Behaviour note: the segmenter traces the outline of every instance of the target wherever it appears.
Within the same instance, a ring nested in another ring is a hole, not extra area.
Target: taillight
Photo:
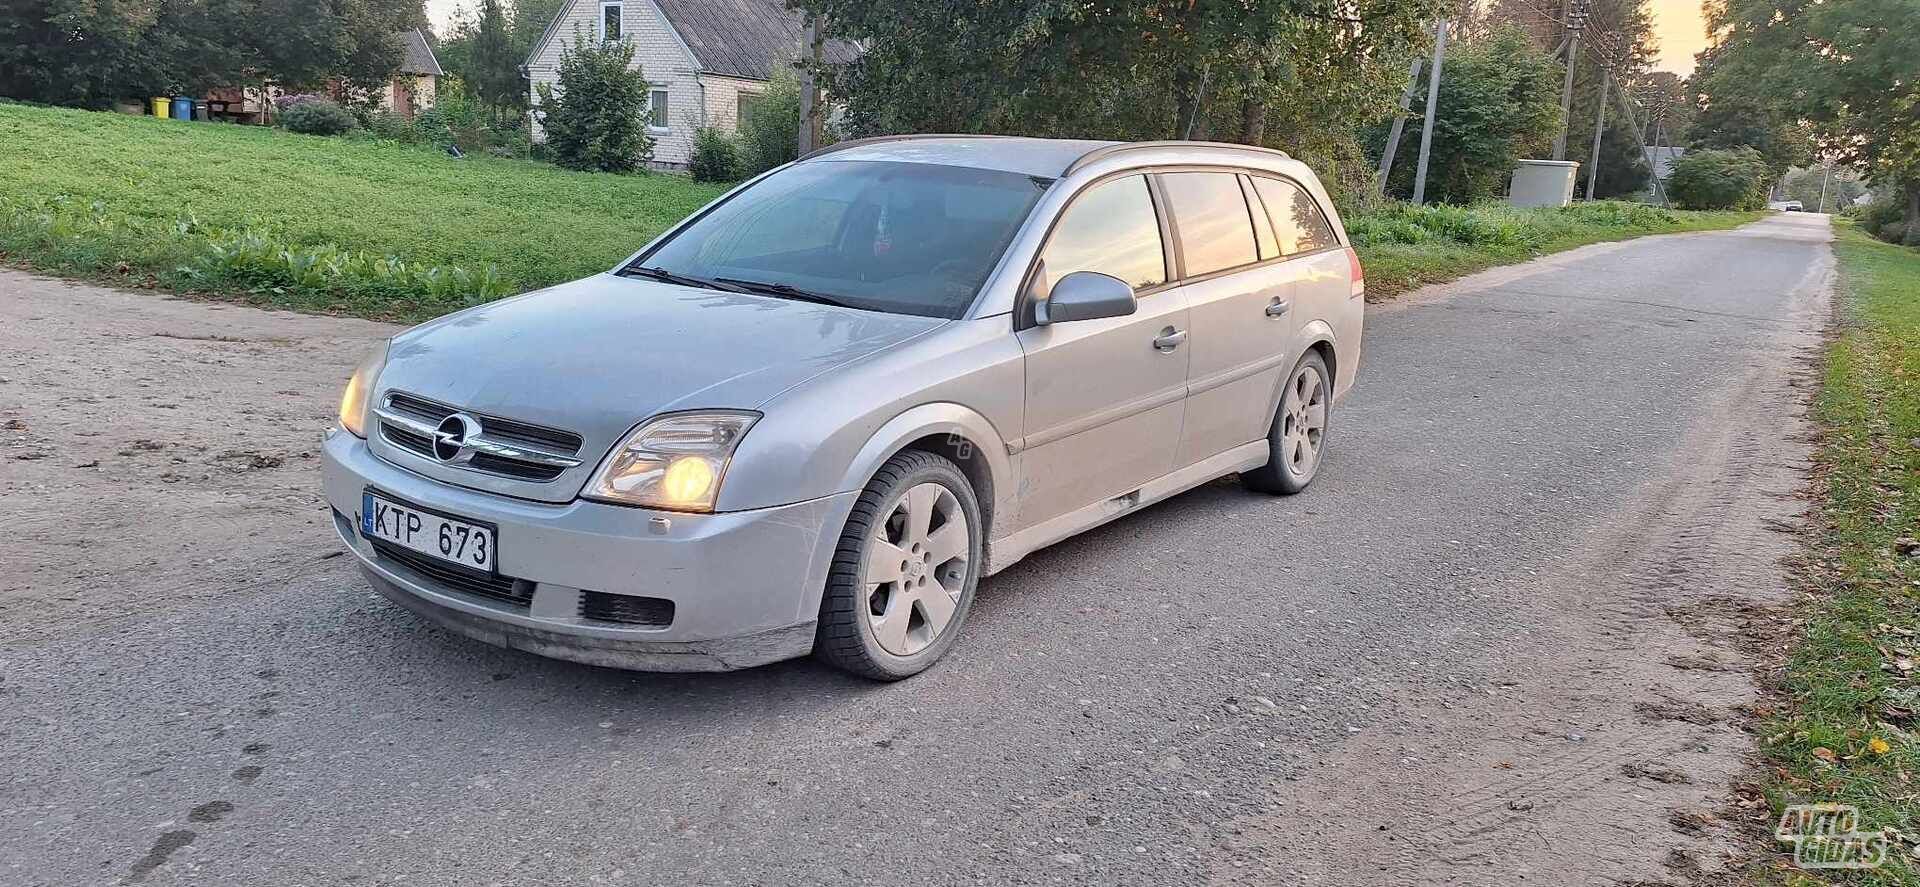
[[[1350,298],[1363,298],[1365,289],[1364,284],[1364,270],[1356,251],[1352,247],[1348,247],[1346,251],[1349,261],[1351,283],[1350,288]]]

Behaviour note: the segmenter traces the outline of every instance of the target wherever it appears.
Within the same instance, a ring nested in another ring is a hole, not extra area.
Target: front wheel
[[[1323,358],[1315,351],[1309,351],[1289,374],[1269,432],[1270,457],[1267,465],[1241,474],[1243,484],[1257,491],[1289,495],[1301,492],[1313,481],[1323,457],[1331,405],[1331,375]]]
[[[924,670],[948,651],[966,618],[979,578],[984,529],[973,487],[955,463],[931,452],[905,451],[889,460],[859,496],[843,529],[822,601],[815,645],[816,656],[844,670],[876,680],[899,680]]]

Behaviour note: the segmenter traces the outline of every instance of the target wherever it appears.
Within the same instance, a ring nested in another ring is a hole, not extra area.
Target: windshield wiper
[[[715,279],[719,282],[732,285],[751,292],[760,293],[802,301],[839,307],[857,308],[858,307],[835,297],[803,289],[784,283],[774,283],[721,277]]]
[[[671,284],[739,293],[747,290],[714,280],[670,272],[660,267],[644,267],[628,266],[621,269],[618,273],[622,275],[638,276]]]

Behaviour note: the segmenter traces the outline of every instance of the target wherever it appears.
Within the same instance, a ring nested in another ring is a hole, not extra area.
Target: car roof
[[[808,155],[803,160],[849,160],[927,163],[996,170],[1051,178],[1060,176],[1075,161],[1091,152],[1118,144],[1110,141],[1053,139],[967,135],[881,137],[840,143]]]
[[[937,164],[1003,171],[1050,178],[1061,178],[1104,158],[1124,154],[1144,162],[1180,162],[1234,160],[1256,166],[1293,162],[1284,152],[1257,146],[1191,141],[1122,142],[1102,140],[1056,139],[978,135],[901,135],[860,139],[831,145],[806,155],[800,161],[889,161]]]

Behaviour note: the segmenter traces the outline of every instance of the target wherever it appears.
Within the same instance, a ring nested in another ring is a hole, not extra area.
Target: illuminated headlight
[[[358,365],[342,393],[339,409],[339,423],[341,427],[358,437],[365,438],[365,421],[371,395],[386,361],[390,343],[383,342]]]
[[[677,511],[712,512],[726,469],[740,440],[760,415],[748,412],[716,411],[671,414],[648,421],[626,437],[612,452],[584,495],[591,499]]]

